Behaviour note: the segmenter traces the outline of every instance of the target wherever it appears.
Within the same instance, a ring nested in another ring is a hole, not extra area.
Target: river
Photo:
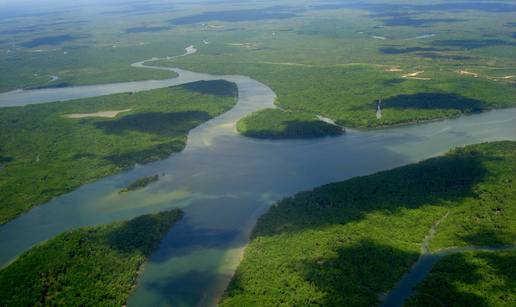
[[[145,266],[137,287],[127,303],[131,306],[182,306],[213,305],[225,287],[238,263],[250,232],[258,217],[273,203],[283,197],[327,183],[367,174],[419,161],[442,153],[454,147],[487,141],[516,139],[516,109],[497,110],[438,122],[370,131],[356,131],[349,128],[344,136],[318,139],[269,141],[251,139],[237,135],[234,125],[238,119],[253,111],[273,106],[275,93],[264,84],[244,76],[215,76],[173,69],[179,74],[178,78],[156,81],[146,81],[25,91],[16,91],[0,94],[0,107],[97,96],[122,92],[146,90],[201,80],[223,79],[237,83],[239,91],[239,99],[235,108],[191,130],[185,150],[166,159],[134,168],[87,185],[38,207],[0,227],[0,266],[6,265],[18,255],[31,247],[64,231],[83,226],[104,224],[170,208],[184,208],[184,218],[166,236]],[[134,192],[119,194],[118,190],[137,178],[160,173],[167,174],[149,187]]]

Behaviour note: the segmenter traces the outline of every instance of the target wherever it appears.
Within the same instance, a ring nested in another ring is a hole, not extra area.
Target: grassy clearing
[[[81,185],[132,167],[136,163],[146,163],[167,157],[172,153],[181,151],[186,143],[187,134],[191,129],[231,108],[236,102],[237,89],[235,84],[224,81],[206,81],[132,94],[128,93],[64,102],[58,102],[0,109],[0,154],[3,162],[0,171],[0,223],[4,223],[35,206],[48,201],[53,197],[71,191]],[[66,118],[62,115],[78,113],[94,113],[106,110],[125,110],[132,109],[113,118],[101,118],[93,117],[76,119]]]
[[[449,212],[448,216],[438,228],[436,237],[430,242],[430,250],[436,250],[452,246],[512,244],[516,233],[516,210],[513,205],[516,194],[513,175],[516,170],[516,142],[498,142],[470,146],[455,150],[444,156],[388,171],[323,186],[281,201],[259,219],[244,257],[221,302],[221,306],[270,306],[280,304],[288,305],[363,306],[379,304],[379,295],[389,290],[406,273],[419,257],[423,240],[433,224]]]
[[[108,306],[123,306],[136,282],[140,268],[163,237],[183,214],[178,209],[151,215],[144,215],[125,222],[119,222],[103,226],[82,228],[64,233],[26,252],[8,266],[0,271],[0,306],[56,306],[60,305],[89,306],[97,305]]]

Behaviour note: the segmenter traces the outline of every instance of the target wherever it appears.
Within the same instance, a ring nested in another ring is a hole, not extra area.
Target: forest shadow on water
[[[127,115],[115,120],[98,120],[94,122],[95,126],[110,134],[114,134],[122,136],[127,135],[131,132],[140,132],[154,134],[156,137],[167,138],[166,141],[157,144],[144,149],[115,154],[108,156],[105,159],[123,168],[127,168],[132,166],[136,163],[142,164],[168,157],[171,153],[181,151],[186,145],[186,134],[193,128],[210,119],[211,117],[207,112],[195,111],[186,111],[182,112],[171,112],[167,113],[153,112],[142,113]]]
[[[183,213],[177,210],[166,212],[163,217],[158,215],[145,215],[139,216],[122,224],[122,225],[111,232],[107,234],[107,241],[110,247],[121,253],[131,253],[136,250],[140,251],[143,255],[149,255],[159,242],[163,234],[167,232],[170,227],[170,220],[175,221],[179,220],[183,215]]]
[[[478,198],[478,185],[488,180],[491,173],[486,166],[502,158],[489,154],[481,154],[475,151],[467,152],[461,151],[399,168],[324,186],[281,201],[260,218],[252,236],[250,260],[245,261],[230,284],[228,297],[240,298],[241,293],[253,293],[258,297],[282,297],[285,301],[300,305],[313,304],[328,306],[369,306],[378,304],[384,294],[394,286],[420,257],[419,245],[435,220],[456,205],[468,199]],[[266,278],[267,270],[282,271],[281,275],[271,276],[273,287],[253,284],[254,279]],[[265,255],[270,259],[263,269],[255,266],[254,261]],[[289,248],[294,250],[289,257],[284,256]],[[418,226],[411,230],[411,223]],[[292,293],[285,293],[290,286]],[[249,273],[258,276],[251,279]],[[251,297],[242,295],[246,300]]]
[[[185,257],[201,250],[221,250],[236,249],[244,247],[247,243],[246,227],[242,226],[251,222],[253,215],[262,210],[257,204],[257,200],[252,198],[244,197],[243,199],[231,197],[224,196],[213,198],[196,200],[191,203],[188,208],[184,208],[185,216],[177,223],[164,240],[158,251],[153,254],[151,261],[153,263],[160,263],[169,261],[173,257]]]
[[[216,291],[217,285],[224,284],[232,278],[232,265],[236,266],[237,256],[234,260],[228,259],[228,251],[237,251],[242,249],[246,246],[249,231],[256,215],[261,213],[267,207],[258,205],[255,197],[245,197],[223,196],[221,197],[197,200],[184,209],[186,216],[176,224],[162,241],[158,249],[154,251],[145,268],[145,274],[140,278],[138,288],[129,301],[129,305],[139,306],[144,302],[148,305],[147,296],[159,297],[160,304],[175,306],[199,306],[210,305],[203,300],[211,299],[207,292]]]
[[[177,248],[175,248],[172,254],[164,253],[154,255],[152,259],[153,262],[161,262],[170,260],[170,256],[179,257],[189,255],[192,250],[200,247],[209,249],[224,248],[237,248],[242,247],[246,244],[237,240],[241,232],[237,229],[196,229],[186,221],[175,235],[174,242]]]
[[[163,300],[159,303],[168,306],[202,306],[203,304],[204,297],[200,298],[199,296],[199,292],[205,292],[212,284],[214,282],[231,278],[231,274],[226,274],[200,270],[192,270],[194,271],[189,271],[169,277],[165,277],[143,285],[146,291],[153,293],[159,296]],[[180,295],[172,296],[165,294],[170,293],[177,293],[180,288]]]

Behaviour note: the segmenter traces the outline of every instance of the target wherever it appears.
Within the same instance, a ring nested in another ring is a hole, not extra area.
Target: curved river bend
[[[0,94],[0,106],[19,105],[97,96],[122,92],[147,90],[201,80],[223,79],[237,83],[239,91],[239,103],[228,112],[192,130],[185,150],[166,159],[135,168],[81,187],[73,192],[56,198],[44,205],[36,208],[0,228],[0,266],[5,265],[32,246],[67,230],[83,226],[103,224],[169,208],[181,207],[185,212],[184,219],[177,224],[164,239],[159,248],[151,257],[128,304],[134,306],[182,306],[213,305],[225,287],[238,263],[249,234],[258,217],[276,200],[319,185],[400,166],[443,153],[453,147],[486,141],[516,139],[516,109],[507,109],[426,124],[363,132],[350,130],[341,137],[304,140],[268,141],[245,138],[236,133],[234,125],[238,119],[255,110],[273,106],[275,95],[272,90],[263,84],[245,76],[216,76],[194,73],[178,69],[170,69],[179,73],[179,78],[157,81],[147,81],[27,91],[18,91]],[[130,193],[118,194],[118,190],[136,178],[166,172],[166,177],[144,189]],[[143,62],[132,65],[143,67]]]

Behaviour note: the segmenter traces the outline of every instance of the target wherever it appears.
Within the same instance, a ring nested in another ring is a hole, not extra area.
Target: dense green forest
[[[403,78],[404,74],[415,72],[418,69],[406,68],[403,72],[391,71],[389,65],[372,65],[368,64],[315,66],[309,65],[283,65],[229,62],[222,64],[218,61],[204,63],[203,59],[185,59],[181,60],[180,66],[197,71],[206,71],[223,74],[237,73],[248,75],[270,86],[278,96],[277,105],[286,111],[314,114],[318,114],[331,119],[341,126],[367,128],[428,121],[432,120],[457,117],[461,115],[479,112],[495,108],[515,107],[516,87],[509,83],[458,75],[455,71],[441,70],[434,66],[428,67],[420,76],[426,80]],[[382,119],[376,118],[377,102],[382,99]],[[176,62],[163,62],[159,64],[177,66]]]
[[[516,216],[514,175],[516,171],[516,142],[507,141],[474,145],[456,149],[443,156],[387,171],[323,186],[280,201],[259,219],[244,257],[221,302],[221,306],[273,306],[277,305],[370,306],[380,303],[379,296],[391,289],[419,258],[424,239],[437,221],[443,219],[429,245],[431,251],[454,246],[513,244],[516,233]],[[498,290],[506,294],[514,290],[509,283]]]
[[[155,214],[141,216],[128,221],[115,223],[103,226],[82,228],[64,233],[26,252],[8,266],[0,271],[0,306],[123,306],[136,282],[140,268],[163,237],[182,215],[180,210],[175,209]]]
[[[2,162],[0,173],[0,224],[4,223],[34,206],[45,202],[54,197],[70,191],[83,184],[131,167],[136,163],[145,163],[165,158],[171,154],[182,150],[186,144],[187,134],[191,129],[231,108],[236,103],[237,89],[234,83],[220,81],[201,81],[180,86],[135,93],[127,93],[63,102],[57,102],[0,109],[0,138]],[[89,117],[77,118],[69,118],[70,115],[88,114],[98,112],[124,110],[114,118]]]
[[[286,1],[281,8],[266,2],[239,3],[242,9],[234,12],[238,17],[212,3],[201,9],[191,3],[176,4],[177,8],[159,16],[149,11],[142,11],[135,15],[115,12],[101,5],[78,17],[73,11],[58,14],[70,28],[32,18],[15,18],[5,25],[6,30],[0,34],[0,91],[26,88],[114,82],[171,77],[172,72],[129,67],[130,63],[153,57],[164,57],[183,54],[185,46],[194,45],[200,52],[186,57],[171,57],[159,63],[203,72],[248,75],[272,87],[278,96],[278,105],[285,110],[324,115],[342,126],[359,127],[374,127],[455,117],[460,114],[513,106],[516,93],[515,78],[514,5],[494,3],[488,8],[485,3],[449,4],[445,1],[421,0],[409,5],[402,1],[377,0],[372,3],[343,3],[326,6],[319,3]],[[287,18],[275,18],[264,22],[258,17],[272,9]],[[381,98],[385,100],[383,118],[375,119],[376,101]],[[106,18],[106,13],[113,17],[122,14],[124,18]],[[208,18],[200,24],[188,22]],[[209,14],[198,14],[205,9],[212,10]],[[450,10],[447,5],[461,7]],[[188,11],[193,16],[183,16]]]
[[[166,70],[134,68],[129,64],[154,57],[165,59],[151,63],[207,73],[249,76],[271,87],[277,95],[276,105],[285,112],[265,110],[240,121],[237,128],[248,135],[277,138],[339,134],[336,127],[314,121],[315,115],[326,116],[342,127],[372,128],[457,117],[461,115],[516,106],[516,5],[513,0],[483,1],[415,0],[363,0],[359,1],[287,0],[280,2],[267,0],[226,2],[154,1],[147,3],[135,1],[98,1],[94,6],[55,0],[47,5],[0,11],[0,91],[170,78],[177,74]],[[381,298],[420,256],[423,239],[436,221],[445,218],[428,244],[431,252],[452,246],[512,244],[516,233],[514,198],[515,146],[511,141],[460,148],[445,156],[389,171],[333,184],[283,200],[260,219],[244,259],[222,301],[222,305],[240,306],[265,305],[320,305],[371,306]],[[0,226],[33,207],[85,184],[135,165],[161,159],[184,148],[188,130],[229,109],[235,102],[235,86],[219,80],[172,88],[16,108],[0,108]],[[440,292],[439,300],[448,301],[447,294],[456,295],[453,303],[472,305],[470,298],[493,306],[513,299],[514,289],[507,262],[514,260],[510,253],[468,253],[443,259],[419,290],[419,294]],[[90,117],[68,118],[68,114],[123,111],[113,118]],[[180,281],[194,282],[209,277],[210,271],[197,272]],[[468,281],[457,275],[442,276],[443,269],[451,271],[452,264]],[[81,241],[67,251],[71,256],[89,242]],[[178,58],[190,44],[199,52]],[[25,277],[20,275],[0,281],[0,294],[6,281]],[[377,119],[377,101],[381,99],[382,117]],[[411,303],[429,303],[418,294]],[[112,289],[99,284],[96,294]],[[48,259],[34,261],[35,271]],[[147,184],[146,180],[134,183],[134,188]],[[125,300],[115,299],[112,305],[122,305]],[[26,291],[32,291],[32,286],[27,280]],[[65,270],[55,263],[55,272]],[[32,298],[35,292],[18,296]],[[40,299],[31,305],[45,304]],[[46,282],[40,289],[48,291]]]
[[[140,178],[131,183],[124,188],[123,188],[118,192],[123,193],[124,193],[141,189],[149,185],[150,184],[159,180],[159,175],[152,175],[154,176],[149,176]]]
[[[158,63],[203,72],[247,75],[270,86],[278,96],[277,105],[286,111],[318,114],[331,119],[341,126],[367,128],[436,120],[497,108],[515,107],[515,44],[511,34],[514,25],[508,21],[515,18],[507,8],[496,10],[480,9],[471,3],[464,3],[466,10],[445,10],[448,18],[442,19],[442,10],[428,10],[427,2],[439,7],[439,1],[418,1],[412,5],[395,1],[334,4],[322,11],[308,9],[302,12],[302,19],[286,19],[269,23],[253,24],[253,30],[246,31],[227,23],[218,31],[212,30],[209,34],[216,42],[199,48],[200,52],[194,56],[178,58]],[[383,99],[381,120],[376,118],[376,101]]]
[[[26,52],[21,50],[7,54],[0,54],[0,69],[3,73],[0,77],[0,93],[21,88],[26,89],[98,84],[174,78],[178,74],[170,71],[142,69],[129,66],[133,62],[140,61],[146,59],[150,53],[123,48],[116,50],[110,50],[106,48],[76,48],[72,51],[73,46],[65,51],[57,49],[40,52]],[[178,54],[183,52],[182,47],[168,49]],[[57,76],[59,80],[53,80],[52,76]]]
[[[251,114],[239,120],[237,124],[237,130],[244,135],[257,138],[272,138],[276,139],[285,138],[304,138],[330,136],[340,135],[344,132],[342,128],[338,126],[330,124],[320,120],[314,115],[296,112],[286,112],[279,109],[265,109]]]
[[[406,306],[435,306],[439,305],[454,306],[513,306],[516,301],[516,251],[468,252],[447,256],[439,261],[433,268],[428,276],[416,289],[416,294],[407,301]]]

